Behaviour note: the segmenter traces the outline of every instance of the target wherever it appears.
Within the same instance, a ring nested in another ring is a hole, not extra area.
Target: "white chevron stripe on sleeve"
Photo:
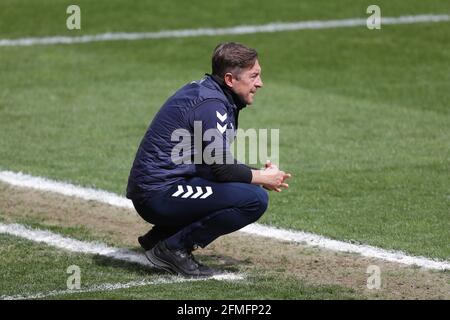
[[[225,132],[227,125],[228,124],[226,124],[222,126],[218,123],[217,124],[217,128],[219,131],[220,132],[223,134]]]
[[[222,122],[224,122],[227,118],[227,113],[223,114],[225,115],[220,114],[217,110],[216,113],[216,115],[218,119]]]

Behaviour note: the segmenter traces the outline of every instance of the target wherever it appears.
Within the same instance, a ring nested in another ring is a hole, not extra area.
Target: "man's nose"
[[[263,87],[263,83],[261,78],[259,76],[257,83],[256,81],[256,86],[260,88]]]

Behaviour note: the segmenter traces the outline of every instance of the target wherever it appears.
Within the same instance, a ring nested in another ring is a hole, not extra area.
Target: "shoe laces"
[[[198,268],[200,266],[204,266],[196,260],[192,253],[193,250],[178,250],[177,253],[181,258],[189,260]]]
[[[191,251],[189,254],[190,259],[198,266],[196,267],[200,267],[204,265],[202,264],[198,261],[197,260],[192,253]]]

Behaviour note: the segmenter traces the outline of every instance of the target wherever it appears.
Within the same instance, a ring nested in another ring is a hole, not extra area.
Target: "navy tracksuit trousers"
[[[175,185],[166,192],[156,192],[151,198],[140,201],[133,201],[135,207],[140,216],[148,222],[154,224],[152,232],[160,235],[161,240],[164,239],[169,249],[191,249],[197,246],[205,247],[220,236],[236,231],[258,220],[266,210],[268,205],[268,192],[259,186],[245,183],[230,182],[224,183],[211,181],[197,177],[193,177]]]

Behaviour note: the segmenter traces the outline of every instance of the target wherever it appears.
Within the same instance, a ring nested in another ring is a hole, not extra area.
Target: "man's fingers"
[[[288,184],[284,183],[283,182],[280,186],[287,189],[289,186]]]
[[[268,168],[278,168],[277,165],[273,164],[270,160],[267,160],[265,164],[265,168],[267,169]]]

